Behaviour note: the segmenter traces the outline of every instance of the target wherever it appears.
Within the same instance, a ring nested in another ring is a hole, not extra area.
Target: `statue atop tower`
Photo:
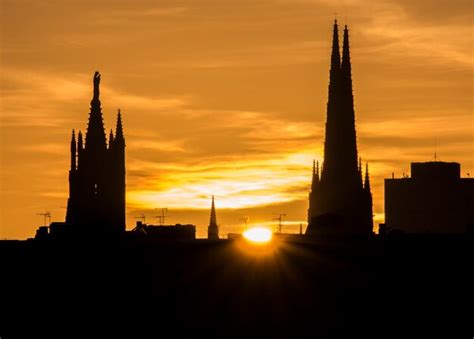
[[[125,141],[123,133],[122,119],[120,109],[117,116],[117,122],[115,134],[111,131],[108,143],[106,137],[99,97],[99,89],[101,77],[100,72],[95,72],[93,78],[93,93],[85,139],[85,145],[83,145],[82,134],[79,130],[77,145],[74,130],[71,139],[71,167],[69,173],[69,197],[67,207],[66,222],[77,232],[84,232],[88,234],[116,235],[125,231]]]
[[[97,70],[94,74],[93,79],[93,100],[99,100],[99,88],[101,77],[100,73]]]

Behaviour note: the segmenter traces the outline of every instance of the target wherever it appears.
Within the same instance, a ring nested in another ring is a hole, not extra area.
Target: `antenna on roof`
[[[167,216],[166,213],[168,210],[168,208],[161,208],[161,215],[156,216],[154,217],[158,219],[160,225],[163,226],[165,224],[165,220]]]
[[[278,222],[278,227],[279,233],[282,233],[282,224],[283,218],[284,216],[285,218],[286,214],[281,214],[283,213],[277,214],[279,213],[272,213],[279,216],[278,217],[273,219],[274,220],[278,220],[279,224]]]
[[[141,219],[143,222],[143,224],[146,224],[146,217],[144,213],[142,213],[139,217],[135,217],[135,219]]]
[[[51,213],[48,211],[47,211],[43,213],[38,213],[36,214],[44,217],[44,226],[47,226],[47,221],[48,219],[50,224],[51,222]]]

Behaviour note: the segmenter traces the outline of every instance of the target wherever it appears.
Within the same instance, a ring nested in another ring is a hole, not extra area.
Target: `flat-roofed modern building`
[[[433,161],[435,162],[411,163],[411,177],[385,179],[385,227],[388,232],[398,230],[407,233],[463,233],[473,230],[473,220],[474,179],[468,178],[461,178],[461,168],[459,163]]]

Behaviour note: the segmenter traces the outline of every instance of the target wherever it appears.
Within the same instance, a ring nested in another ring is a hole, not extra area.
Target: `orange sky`
[[[473,6],[471,1],[351,0],[127,1],[44,1],[0,0],[1,37],[0,170],[0,238],[24,238],[33,236],[42,219],[37,213],[49,210],[56,221],[64,220],[68,188],[69,144],[71,129],[85,129],[92,91],[92,75],[96,69],[102,73],[101,98],[107,132],[114,125],[117,107],[122,109],[127,145],[127,220],[130,229],[140,214],[145,213],[149,222],[156,222],[157,208],[168,207],[170,223],[196,223],[199,236],[204,236],[209,217],[210,197],[214,193],[221,232],[238,231],[242,226],[241,218],[248,215],[250,224],[274,224],[275,213],[285,213],[288,224],[282,230],[295,231],[306,219],[307,199],[313,158],[322,159],[332,22],[337,11],[340,23],[349,24],[350,32],[359,155],[370,162],[376,223],[383,221],[383,178],[408,173],[410,161],[430,161],[436,149],[440,160],[461,162],[463,176],[474,172],[473,109]]]

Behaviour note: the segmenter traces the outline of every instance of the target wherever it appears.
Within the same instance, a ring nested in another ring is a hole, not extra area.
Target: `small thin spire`
[[[79,151],[83,149],[83,140],[82,133],[79,129],[78,136],[78,149]]]
[[[370,192],[370,184],[369,171],[368,162],[366,162],[365,180],[364,184],[364,188],[365,190]]]
[[[75,135],[75,131],[73,128],[72,133],[71,142],[70,146],[71,156],[71,170],[75,170],[76,168],[76,142]]]
[[[313,162],[313,167],[312,182],[311,189],[312,191],[316,189],[316,188],[319,184],[320,180],[319,175],[319,162],[316,162],[314,159]]]
[[[119,109],[118,108],[117,119],[115,135],[115,142],[118,143],[123,144],[124,147],[125,145],[125,143],[123,129],[121,114],[121,110]]]
[[[113,142],[114,144],[114,138],[113,131],[114,130],[110,129],[109,138],[109,149],[112,148]]]

